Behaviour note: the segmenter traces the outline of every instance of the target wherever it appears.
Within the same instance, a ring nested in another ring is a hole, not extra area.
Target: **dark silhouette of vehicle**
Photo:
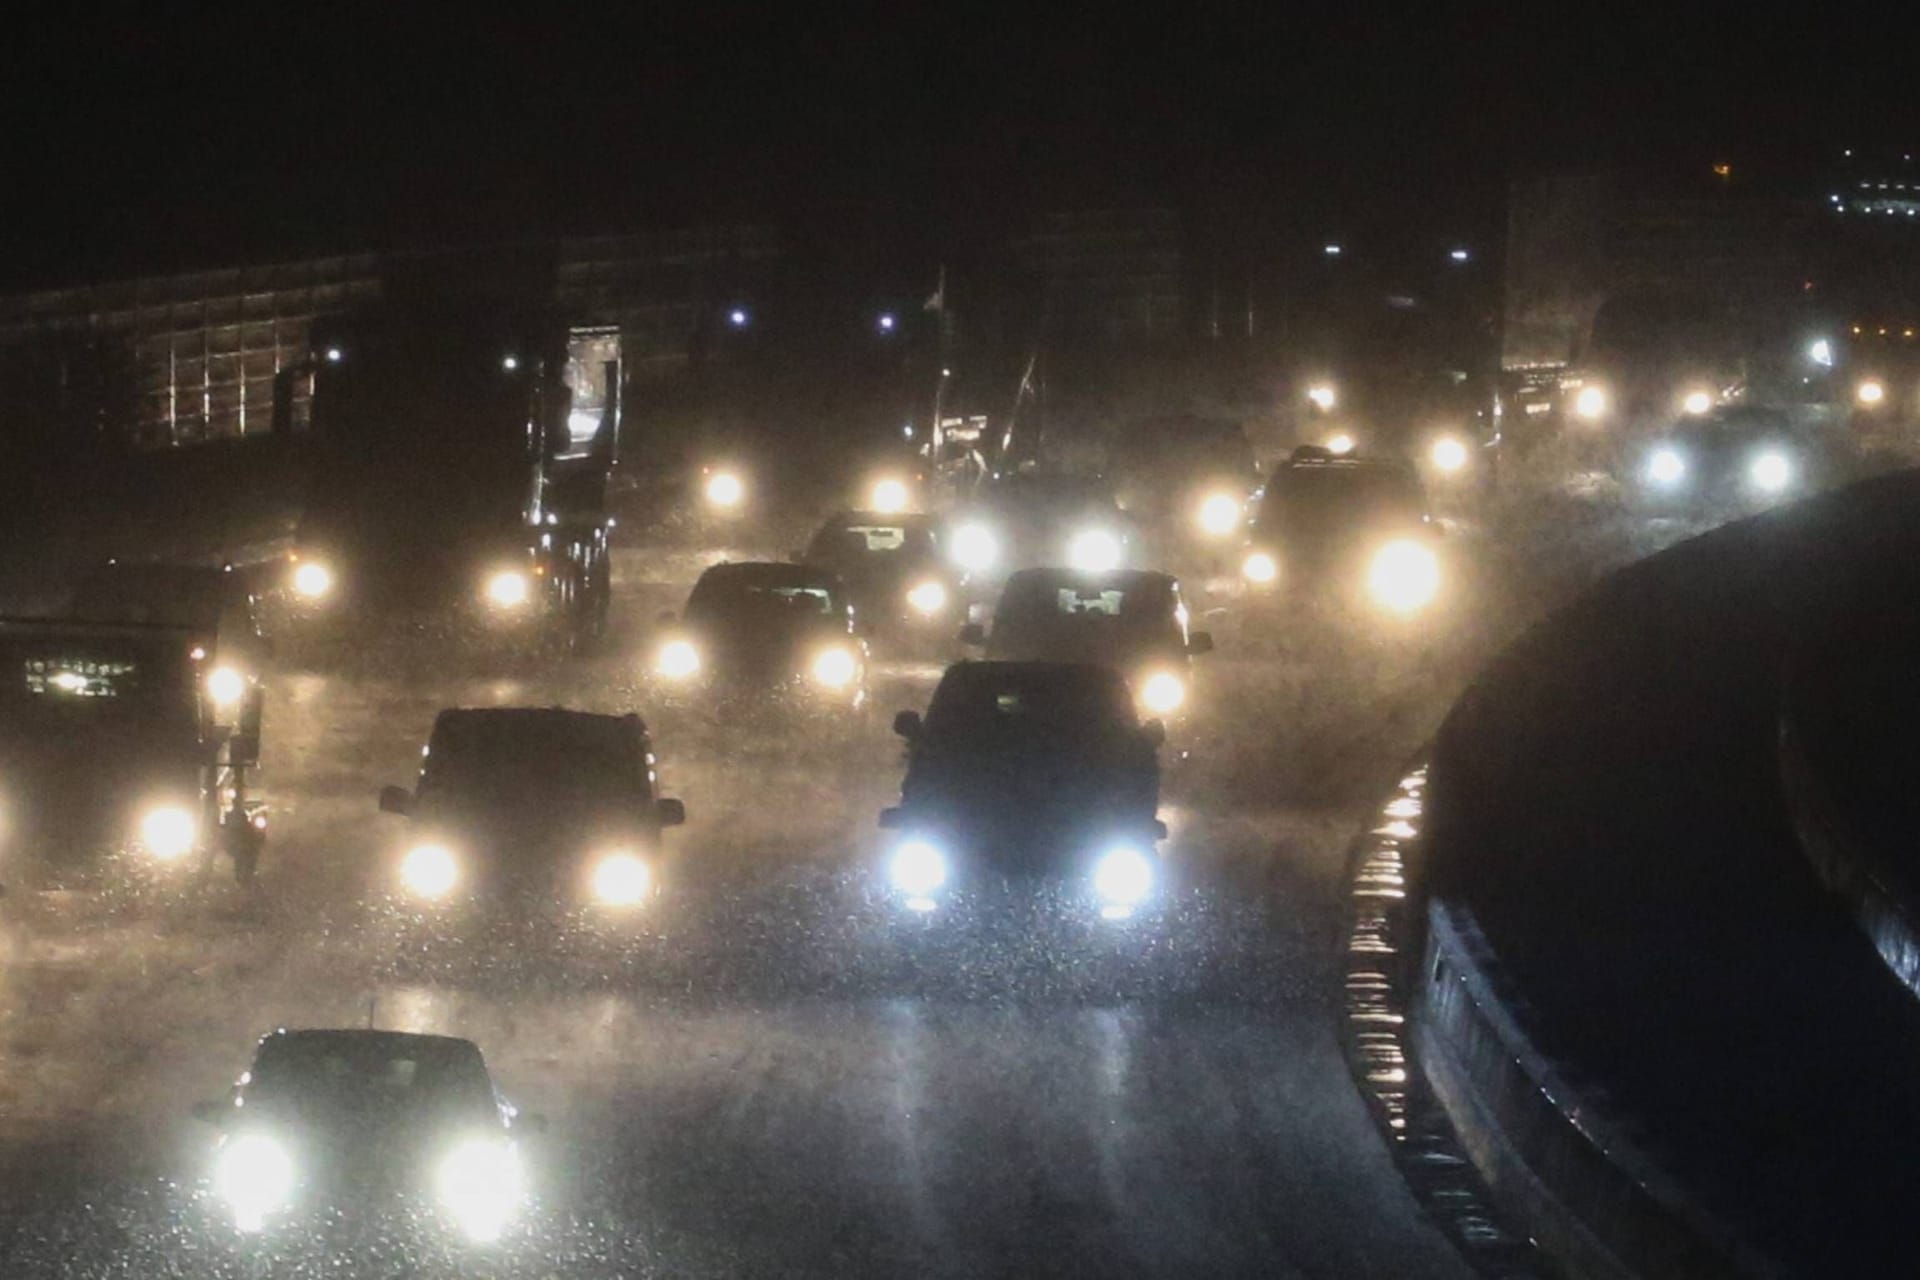
[[[988,481],[950,516],[945,546],[950,559],[966,576],[969,591],[975,599],[989,598],[1008,574],[1020,568],[1059,565],[1097,571],[1125,567],[1135,553],[1136,533],[1133,521],[1120,509],[1108,484],[1099,476],[1018,470]]]
[[[831,572],[844,584],[859,624],[873,642],[898,650],[923,650],[949,640],[963,604],[957,572],[942,555],[937,520],[926,514],[887,514],[869,511],[842,511],[825,522],[795,560]]]
[[[1261,480],[1250,444],[1240,422],[1189,414],[1149,417],[1128,425],[1109,450],[1107,471],[1113,478],[1117,500],[1128,513],[1154,525],[1181,543],[1211,544],[1232,539],[1244,529],[1248,500]]]
[[[1660,512],[1707,514],[1756,508],[1807,494],[1822,480],[1822,456],[1811,434],[1796,428],[1785,412],[1757,406],[1725,406],[1698,417],[1682,418],[1637,453],[1637,472],[1624,478],[1638,506]]]
[[[882,812],[879,825],[890,834],[884,875],[890,892],[907,909],[925,914],[961,897],[977,897],[1006,885],[1044,881],[1109,918],[1128,917],[1149,902],[1161,879],[1156,844],[1166,833],[1156,816],[1160,775],[1157,752],[1165,733],[1157,721],[1141,722],[1125,680],[1104,666],[1047,662],[963,662],[948,668],[925,714],[901,711],[893,726],[909,747],[900,805]]]
[[[478,1046],[465,1039],[377,1030],[281,1030],[262,1037],[247,1071],[223,1101],[198,1104],[194,1116],[218,1129],[210,1170],[211,1190],[223,1216],[243,1233],[398,1225],[403,1230],[485,1244],[510,1229],[523,1209],[528,1190],[517,1135],[545,1129],[542,1117],[522,1115],[496,1090]]]
[[[409,818],[408,836],[390,871],[397,891],[413,902],[507,907],[533,917],[576,908],[623,910],[642,906],[655,892],[664,828],[685,822],[683,804],[656,796],[656,761],[647,728],[637,715],[600,715],[560,709],[446,709],[436,716],[415,791],[389,786],[379,792],[380,809]]]

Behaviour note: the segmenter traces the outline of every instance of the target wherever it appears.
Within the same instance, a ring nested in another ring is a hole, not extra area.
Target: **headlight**
[[[1274,582],[1278,576],[1278,566],[1273,556],[1261,551],[1254,551],[1247,555],[1242,566],[1242,575],[1250,583],[1257,585],[1265,585]]]
[[[182,806],[163,805],[151,809],[143,815],[139,829],[140,839],[147,852],[161,861],[172,861],[189,853],[197,841],[197,824],[192,813]]]
[[[1468,460],[1468,450],[1464,443],[1454,436],[1445,436],[1435,441],[1431,447],[1429,455],[1433,465],[1438,471],[1451,474],[1463,470]]]
[[[440,1162],[436,1177],[436,1191],[440,1204],[472,1241],[489,1242],[497,1239],[521,1207],[525,1198],[525,1179],[518,1153],[510,1143],[501,1139],[471,1138],[460,1143]]]
[[[1203,499],[1198,512],[1198,522],[1203,533],[1212,537],[1222,537],[1232,533],[1240,524],[1243,509],[1240,501],[1228,493],[1213,493]]]
[[[1587,386],[1581,388],[1576,395],[1573,404],[1574,414],[1585,421],[1597,421],[1607,415],[1609,407],[1609,400],[1604,390],[1597,386]]]
[[[924,615],[931,615],[940,612],[947,604],[947,591],[943,584],[936,580],[927,580],[916,585],[907,594],[908,603],[915,610]]]
[[[1859,383],[1856,389],[1856,399],[1861,406],[1870,408],[1880,405],[1884,400],[1886,395],[1884,385],[1876,380],[1869,379]]]
[[[309,600],[317,600],[330,593],[334,585],[334,575],[328,567],[316,561],[307,561],[298,565],[294,572],[292,580],[293,588],[298,595]]]
[[[206,678],[206,693],[217,708],[223,711],[229,710],[237,705],[245,694],[247,683],[245,676],[238,670],[230,666],[220,665],[209,672]]]
[[[1330,412],[1337,405],[1337,395],[1333,386],[1326,384],[1317,384],[1308,389],[1307,398],[1315,407],[1324,412]]]
[[[842,689],[852,683],[858,672],[858,665],[853,653],[839,646],[822,650],[814,659],[811,668],[812,678],[822,685],[832,689]]]
[[[294,1185],[294,1169],[291,1157],[283,1145],[270,1137],[258,1134],[242,1134],[224,1143],[217,1154],[213,1178],[214,1191],[229,1205],[239,1230],[250,1232],[260,1230],[267,1215],[285,1208],[290,1201]]]
[[[701,665],[701,660],[697,649],[692,643],[684,640],[673,640],[662,646],[656,661],[656,670],[661,676],[674,680],[688,679],[699,672]]]
[[[887,477],[875,483],[871,493],[871,506],[874,511],[883,514],[896,514],[906,510],[910,501],[909,489],[901,480]]]
[[[458,864],[451,851],[439,844],[422,844],[411,849],[401,861],[400,876],[403,886],[415,896],[431,900],[443,898],[452,891],[459,878]]]
[[[1123,845],[1108,850],[1097,863],[1094,874],[1094,890],[1108,914],[1118,915],[1128,913],[1146,899],[1153,887],[1154,872],[1151,860],[1138,849]]]
[[[648,865],[636,855],[626,852],[615,852],[604,855],[595,866],[592,877],[592,888],[596,900],[606,906],[630,906],[642,901],[651,889],[652,877]]]
[[[1793,471],[1792,462],[1784,452],[1769,449],[1760,453],[1750,462],[1748,470],[1749,479],[1756,488],[1767,493],[1777,493],[1785,489],[1792,480]]]
[[[932,842],[916,838],[904,841],[895,851],[889,864],[889,877],[894,887],[907,898],[909,906],[917,910],[927,910],[933,907],[932,895],[945,885],[948,877],[948,864],[945,855]]]
[[[705,481],[704,492],[707,501],[711,506],[721,509],[733,509],[740,505],[744,497],[744,486],[739,476],[729,471],[712,472]]]
[[[1671,447],[1661,447],[1654,450],[1649,457],[1646,468],[1647,477],[1652,483],[1664,487],[1671,487],[1683,479],[1686,472],[1685,460],[1679,451]]]
[[[1682,401],[1682,410],[1686,415],[1701,416],[1709,412],[1713,406],[1714,396],[1704,389],[1695,389],[1685,394]]]
[[[1400,539],[1389,543],[1376,553],[1369,568],[1368,587],[1374,599],[1385,608],[1398,613],[1411,613],[1430,603],[1437,596],[1440,580],[1438,559],[1432,550],[1412,540]]]
[[[1121,540],[1110,531],[1097,530],[1083,530],[1071,539],[1067,551],[1067,560],[1070,567],[1083,572],[1104,572],[1116,569],[1120,566],[1124,554]]]
[[[496,572],[488,579],[485,589],[486,599],[494,606],[505,609],[514,609],[526,604],[531,594],[531,586],[528,576],[523,572],[515,570]]]
[[[950,554],[959,566],[971,572],[982,572],[991,568],[999,557],[998,540],[991,529],[982,523],[972,522],[960,526],[955,530],[951,541]]]
[[[1346,455],[1352,453],[1357,445],[1354,439],[1349,433],[1341,432],[1333,435],[1326,440],[1325,447],[1328,451],[1336,455]]]
[[[1149,713],[1155,716],[1171,715],[1185,703],[1186,689],[1184,681],[1174,673],[1162,671],[1151,674],[1142,683],[1139,696],[1141,703]]]

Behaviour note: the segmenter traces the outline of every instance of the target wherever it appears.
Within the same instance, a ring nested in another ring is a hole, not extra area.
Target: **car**
[[[435,718],[415,790],[389,786],[379,792],[380,811],[407,817],[409,829],[389,872],[400,898],[426,907],[476,902],[536,917],[556,911],[627,912],[647,904],[656,891],[663,830],[686,821],[682,802],[656,796],[656,760],[647,728],[638,715],[607,715],[553,708],[444,709]]]
[[[1432,521],[1423,487],[1414,468],[1402,459],[1335,455],[1322,448],[1301,447],[1275,470],[1258,499],[1240,571],[1246,590],[1255,600],[1278,598],[1300,603],[1359,603],[1376,615],[1419,617],[1433,611],[1444,585],[1437,524]]]
[[[1018,470],[987,481],[951,517],[945,545],[952,562],[964,572],[970,593],[977,599],[990,598],[1007,575],[1020,568],[1060,564],[1098,572],[1127,566],[1134,551],[1135,535],[1132,523],[1117,503],[1110,487],[1099,476]]]
[[[225,854],[239,883],[251,883],[265,842],[266,808],[250,791],[250,775],[259,762],[263,696],[259,638],[246,615],[219,607],[232,600],[220,571],[184,571],[168,581],[121,571],[84,581],[74,592],[73,618],[0,620],[0,806],[8,818],[0,833],[7,882],[48,888],[109,887],[147,883],[180,887]],[[150,592],[166,610],[136,610],[127,598]],[[207,588],[196,597],[186,584]]]
[[[1628,479],[1640,505],[1656,511],[1679,513],[1751,508],[1785,500],[1808,492],[1817,478],[1818,460],[1812,443],[1782,412],[1759,406],[1725,406],[1696,417],[1681,418],[1641,451],[1637,474]]]
[[[737,562],[712,565],[698,578],[680,615],[661,615],[661,632],[653,657],[653,673],[666,694],[726,713],[778,713],[827,716],[850,726],[867,712],[868,646],[858,631],[850,593],[837,574],[811,566],[758,562]]]
[[[857,620],[876,643],[899,649],[923,649],[950,636],[961,603],[958,576],[941,553],[937,520],[925,514],[891,514],[875,511],[843,511],[826,520],[805,548],[794,556],[796,562],[831,571],[845,586]]]
[[[495,1241],[515,1223],[527,1200],[527,1179],[518,1137],[544,1128],[544,1119],[522,1114],[497,1091],[478,1046],[464,1038],[367,1029],[278,1029],[259,1039],[249,1067],[223,1100],[199,1104],[193,1115],[216,1129],[209,1182],[220,1213],[242,1234],[275,1233],[340,1217],[418,1223],[474,1244]]]
[[[1245,525],[1247,503],[1260,478],[1246,433],[1239,422],[1189,414],[1148,417],[1132,423],[1120,434],[1109,451],[1108,463],[1122,507],[1153,522],[1182,541],[1232,545],[1231,540]]]
[[[994,608],[991,631],[970,623],[962,631],[963,642],[982,645],[990,661],[1086,662],[1110,667],[1124,674],[1144,714],[1168,722],[1188,712],[1192,690],[1191,656],[1212,652],[1212,636],[1205,631],[1191,631],[1178,580],[1165,573],[1141,570],[1090,573],[1055,568],[1021,570],[1009,577]]]
[[[1146,908],[1162,877],[1156,845],[1167,833],[1157,817],[1160,776],[1157,750],[1165,735],[1157,721],[1141,722],[1125,680],[1109,668],[1078,662],[960,662],[947,668],[924,715],[903,710],[893,726],[909,747],[899,806],[882,811],[879,824],[887,835],[884,872],[885,891],[899,907],[920,915],[1015,884],[1052,883],[1070,901],[1116,921]]]

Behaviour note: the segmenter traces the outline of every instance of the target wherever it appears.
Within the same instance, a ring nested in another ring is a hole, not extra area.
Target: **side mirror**
[[[1165,743],[1167,735],[1164,723],[1158,719],[1150,719],[1141,726],[1141,738],[1152,748],[1156,750]]]
[[[1200,631],[1190,632],[1187,647],[1188,655],[1197,656],[1208,654],[1214,651],[1214,642],[1210,632]]]
[[[1152,822],[1152,830],[1156,841],[1164,841],[1169,836],[1168,828],[1165,822],[1157,819]]]
[[[655,801],[655,817],[661,827],[671,827],[684,825],[686,821],[686,810],[682,801],[675,798],[663,798]]]
[[[891,807],[882,810],[878,817],[878,826],[880,830],[887,831],[900,830],[904,825],[904,813],[899,807]]]
[[[977,647],[985,644],[986,636],[985,626],[976,622],[968,622],[961,627],[959,633],[959,642],[963,645]]]
[[[893,732],[898,736],[909,741],[916,740],[923,730],[923,721],[918,711],[904,710],[896,714],[892,723]]]
[[[191,1115],[197,1122],[219,1126],[233,1109],[230,1100],[225,1102],[205,1101],[195,1103],[191,1109]]]
[[[411,793],[404,788],[390,785],[381,788],[378,794],[378,807],[381,812],[405,816],[410,812],[412,799]]]

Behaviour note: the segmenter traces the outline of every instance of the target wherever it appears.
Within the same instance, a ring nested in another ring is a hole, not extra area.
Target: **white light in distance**
[[[1885,400],[1886,393],[1883,383],[1870,379],[1861,382],[1856,389],[1856,397],[1859,404],[1868,407],[1877,406]]]
[[[1700,416],[1709,412],[1713,405],[1713,395],[1704,389],[1695,389],[1685,395],[1682,402],[1683,413],[1693,416]]]
[[[1430,450],[1430,460],[1437,470],[1449,474],[1457,472],[1464,468],[1468,460],[1468,452],[1464,443],[1456,437],[1444,436],[1434,442]]]
[[[1069,567],[1085,572],[1107,572],[1119,567],[1123,558],[1123,548],[1120,539],[1108,530],[1082,530],[1070,540],[1067,553]]]
[[[332,572],[324,565],[317,562],[310,561],[299,564],[293,576],[293,585],[296,593],[310,600],[322,598],[331,591],[334,581]]]
[[[945,587],[940,581],[929,579],[918,584],[908,592],[907,599],[910,606],[923,615],[931,615],[939,612],[946,607],[947,599],[947,592]]]
[[[882,514],[897,514],[906,510],[909,504],[910,496],[907,486],[897,478],[884,478],[874,484],[871,495],[872,510]]]
[[[161,805],[146,811],[140,825],[140,842],[152,856],[163,861],[173,861],[190,852],[196,843],[197,825],[193,816],[186,808],[176,805]]]
[[[1331,385],[1323,384],[1316,384],[1308,389],[1307,398],[1314,406],[1324,412],[1330,411],[1337,405],[1337,396],[1335,390]]]
[[[1824,368],[1832,368],[1834,360],[1832,346],[1829,340],[1822,338],[1814,341],[1809,347],[1808,356],[1812,362]]]
[[[436,1190],[441,1205],[469,1238],[482,1244],[497,1240],[525,1201],[525,1177],[517,1151],[503,1139],[470,1138],[459,1145],[444,1158],[437,1171]]]
[[[1685,458],[1673,447],[1662,447],[1654,450],[1648,460],[1647,473],[1650,480],[1661,486],[1671,486],[1677,483],[1684,477],[1686,470]]]
[[[231,666],[221,665],[209,672],[206,681],[206,689],[209,697],[217,708],[224,710],[234,707],[242,698],[246,690],[246,678],[241,672]]]
[[[999,555],[998,541],[991,529],[977,521],[958,526],[954,532],[951,544],[951,554],[956,563],[970,572],[982,572],[992,567]]]
[[[684,640],[673,640],[662,646],[656,664],[656,669],[660,675],[670,679],[679,680],[689,678],[699,671],[701,663],[698,651],[692,643]]]
[[[729,471],[718,471],[709,475],[705,484],[705,496],[709,504],[719,509],[731,509],[739,506],[744,496],[744,484],[737,475]]]
[[[1222,537],[1232,533],[1238,526],[1242,517],[1242,503],[1231,494],[1222,492],[1210,494],[1204,498],[1199,509],[1198,520],[1201,529],[1207,536]]]
[[[451,851],[439,844],[422,844],[411,849],[403,858],[400,869],[400,878],[405,888],[416,896],[431,900],[442,898],[451,892],[458,880],[459,873],[457,863]]]
[[[615,852],[603,856],[594,869],[592,883],[595,898],[604,905],[617,907],[634,905],[645,898],[651,887],[652,879],[650,869],[641,858],[629,852]]]
[[[1782,451],[1770,449],[1759,453],[1752,461],[1749,467],[1749,476],[1755,487],[1766,493],[1777,493],[1785,489],[1792,479],[1792,465],[1790,460]]]
[[[1409,539],[1398,539],[1387,544],[1376,553],[1369,568],[1368,585],[1370,593],[1379,604],[1396,613],[1411,613],[1429,604],[1437,595],[1440,583],[1438,558],[1430,548]]]
[[[853,682],[858,672],[858,664],[853,654],[847,648],[835,646],[823,650],[815,657],[811,670],[813,678],[820,684],[831,689],[843,689]]]
[[[1574,404],[1574,412],[1580,418],[1587,421],[1597,421],[1607,414],[1609,406],[1608,398],[1604,390],[1596,386],[1581,387],[1575,397]]]
[[[527,575],[519,571],[509,570],[496,573],[486,583],[487,600],[494,606],[505,609],[514,609],[526,604],[530,595],[530,583]]]
[[[224,1143],[219,1150],[213,1176],[214,1191],[229,1205],[239,1229],[245,1232],[259,1231],[266,1216],[285,1207],[291,1198],[294,1184],[294,1168],[289,1152],[277,1141],[262,1134],[242,1134]]]
[[[1145,709],[1154,716],[1166,716],[1178,711],[1186,699],[1186,689],[1184,681],[1174,673],[1162,671],[1148,676],[1141,686],[1140,700]]]
[[[890,862],[889,875],[894,887],[911,898],[927,898],[946,884],[948,874],[947,860],[938,848],[925,839],[908,839],[897,848]]]
[[[1243,577],[1249,582],[1258,585],[1265,585],[1274,582],[1278,575],[1278,566],[1273,557],[1265,552],[1253,551],[1245,558],[1242,568]]]
[[[1346,455],[1352,453],[1355,448],[1355,439],[1349,434],[1342,432],[1329,437],[1325,446],[1334,455]]]
[[[1119,846],[1104,853],[1096,866],[1094,877],[1095,891],[1104,904],[1115,907],[1132,908],[1144,900],[1151,891],[1154,879],[1152,861],[1137,849],[1127,846]]]

